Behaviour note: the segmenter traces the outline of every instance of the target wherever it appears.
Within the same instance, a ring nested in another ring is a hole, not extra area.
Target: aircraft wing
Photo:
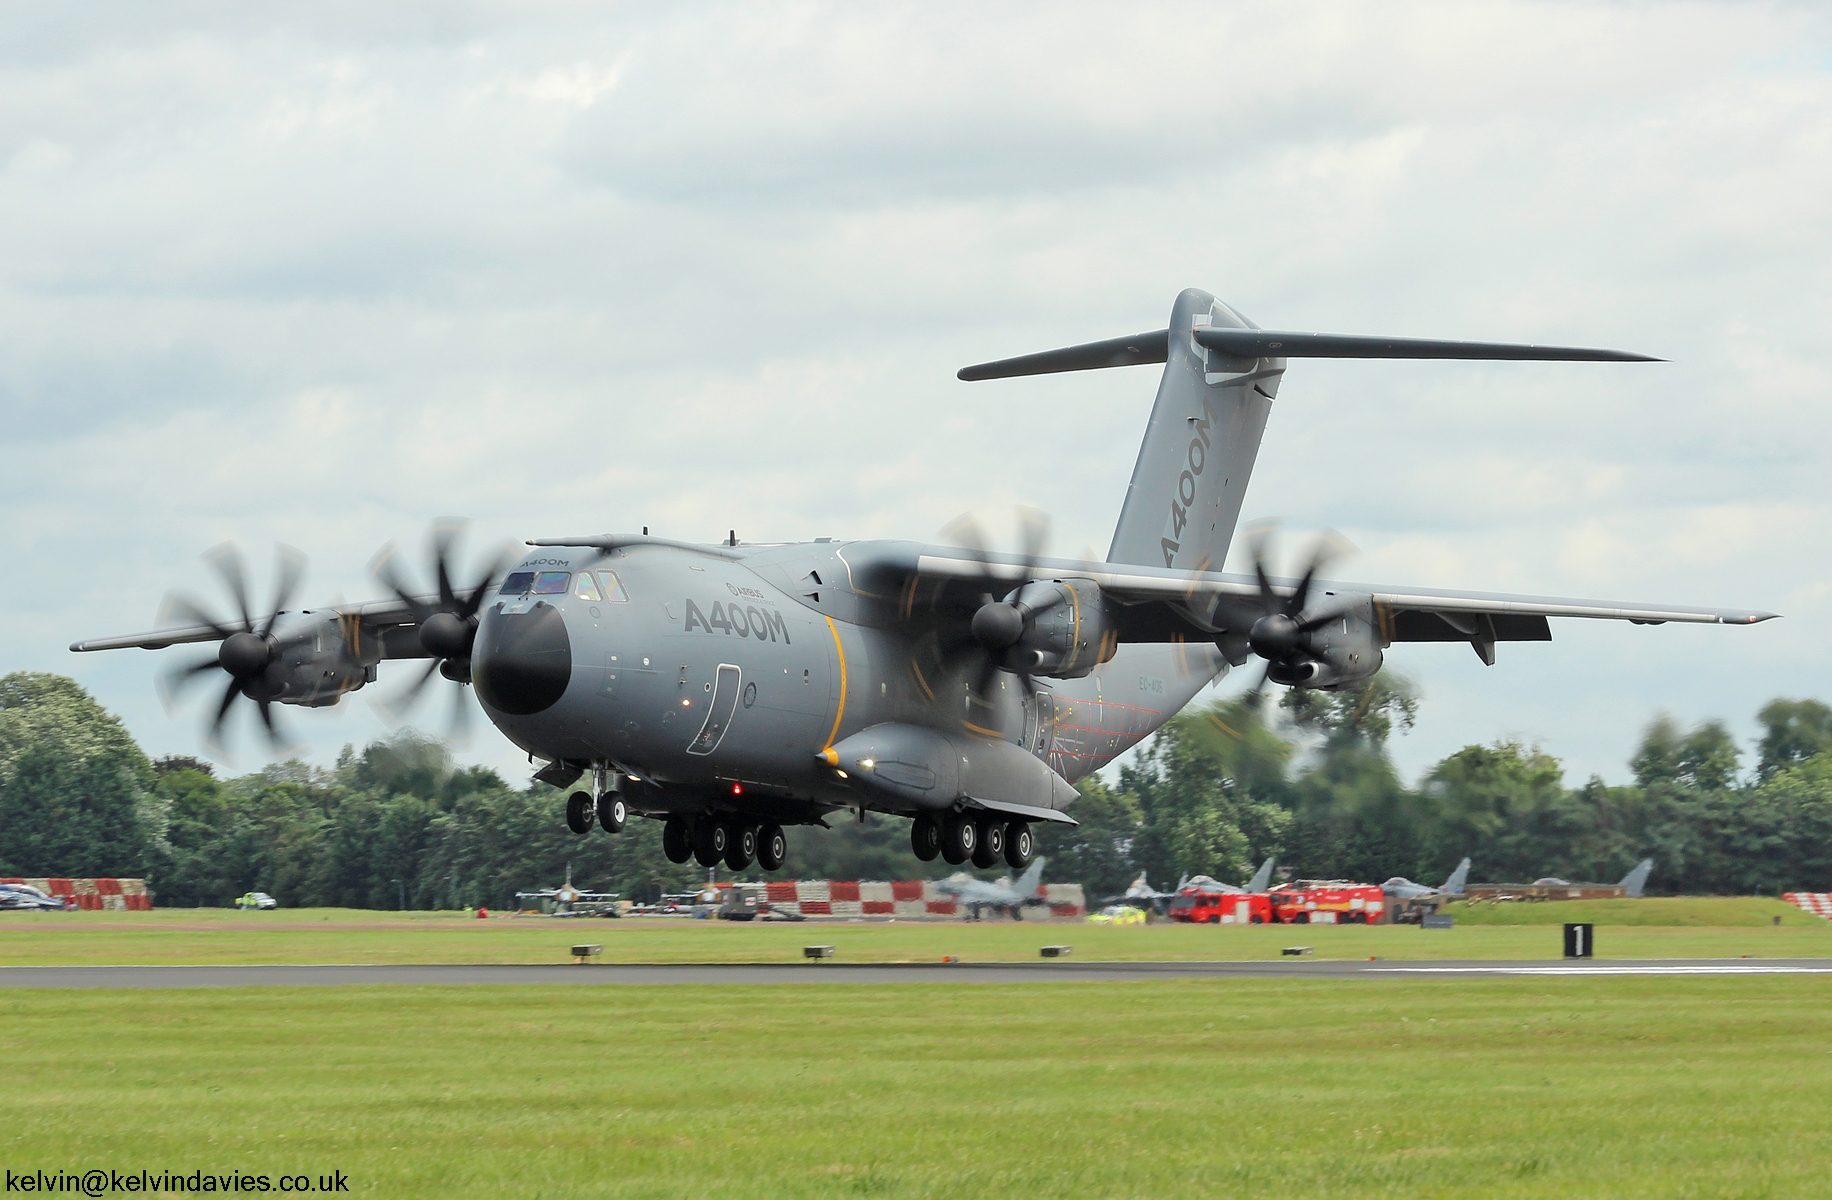
[[[1748,625],[1774,618],[1778,614],[1755,610],[1406,587],[1318,580],[1312,587],[1312,596],[1370,596],[1387,641],[1550,640],[1548,617],[1626,620],[1637,624],[1690,623]],[[1147,609],[1135,621],[1120,620],[1122,641],[1161,641],[1207,635],[1206,625],[1224,628],[1227,622],[1213,620],[1238,603],[1259,604],[1259,586],[1253,576],[1215,572],[1183,572],[1101,563],[1044,560],[1028,564],[958,551],[951,553],[922,553],[915,564],[922,577],[1019,582],[1024,579],[1083,578],[1095,582],[1110,599]],[[1297,579],[1272,579],[1272,590],[1287,597],[1295,591]]]
[[[359,621],[362,628],[372,633],[381,632],[384,637],[384,657],[426,657],[415,641],[408,639],[399,648],[404,653],[395,653],[394,640],[385,636],[391,628],[417,626],[419,618],[405,602],[396,599],[355,605],[340,605],[328,609],[342,619]],[[72,643],[69,650],[79,652],[132,648],[155,650],[173,645],[221,640],[224,636],[223,626],[192,623],[143,633],[82,640]],[[256,620],[257,628],[272,619],[265,616]],[[424,602],[430,606],[437,603],[437,597],[427,597]],[[308,613],[328,610],[304,610]]]

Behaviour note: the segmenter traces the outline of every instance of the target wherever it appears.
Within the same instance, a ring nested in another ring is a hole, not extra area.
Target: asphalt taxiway
[[[1832,959],[1567,960],[1531,961],[1432,961],[1288,959],[1214,962],[1039,962],[846,964],[828,961],[770,964],[306,965],[0,966],[0,988],[169,988],[278,986],[641,985],[980,983],[1028,983],[1250,978],[1363,979],[1438,979],[1529,976],[1550,977],[1815,974],[1832,974]]]

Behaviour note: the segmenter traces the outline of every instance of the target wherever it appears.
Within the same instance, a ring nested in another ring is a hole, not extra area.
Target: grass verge
[[[1006,1196],[1450,1197],[1823,1196],[1832,1150],[1823,1115],[1832,1098],[1832,1012],[1818,978],[1594,978],[1549,980],[1205,981],[1093,984],[713,987],[236,989],[1,993],[0,1158],[7,1169],[347,1173],[353,1194],[397,1196]]]
[[[469,920],[450,914],[396,914],[349,910],[297,910],[257,913],[216,910],[158,910],[148,913],[0,914],[0,965],[332,963],[536,963],[565,961],[572,942],[602,943],[605,962],[799,962],[802,945],[832,943],[842,962],[937,961],[950,954],[968,961],[1035,960],[1042,944],[1071,943],[1077,958],[1113,961],[1155,961],[1276,958],[1285,945],[1311,945],[1319,958],[1470,959],[1545,959],[1561,954],[1560,930],[1544,925],[1495,925],[1464,918],[1459,905],[1459,924],[1449,931],[1414,927],[1187,926],[1169,923],[1115,928],[1068,922],[1031,921],[753,924],[678,919],[564,920],[541,918]],[[1757,924],[1727,927],[1599,925],[1597,954],[1607,958],[1832,957],[1832,923],[1798,913],[1802,921],[1777,927]],[[1562,909],[1577,918],[1578,902],[1502,907],[1505,911]]]

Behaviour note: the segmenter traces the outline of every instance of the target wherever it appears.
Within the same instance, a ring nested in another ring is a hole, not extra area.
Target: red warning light
[[[742,786],[739,782],[732,785],[732,793],[735,795],[742,795]]]

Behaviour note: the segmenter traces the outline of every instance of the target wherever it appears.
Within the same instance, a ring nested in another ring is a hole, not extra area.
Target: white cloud
[[[1247,510],[1345,530],[1363,549],[1347,570],[1384,581],[1776,607],[1790,619],[1748,631],[1559,626],[1553,645],[1508,647],[1492,671],[1458,647],[1400,647],[1390,659],[1426,687],[1425,722],[1402,749],[1414,767],[1465,742],[1524,730],[1575,766],[1618,777],[1638,727],[1656,707],[1742,723],[1772,694],[1811,692],[1832,662],[1828,571],[1818,555],[1832,493],[1820,460],[1827,433],[1832,93],[1826,18],[1809,6],[1446,4],[887,9],[842,5],[668,9],[567,5],[236,6],[33,11],[0,51],[0,550],[17,571],[0,637],[5,666],[76,672],[157,751],[196,749],[191,716],[168,722],[152,700],[152,655],[73,658],[68,640],[147,624],[165,588],[198,581],[197,551],[234,535],[261,561],[276,538],[313,551],[315,595],[370,595],[362,567],[375,546],[451,511],[479,518],[478,541],[649,525],[683,537],[928,536],[960,510],[1023,501],[1052,510],[1063,551],[1106,545],[1155,382],[1146,369],[968,386],[951,378],[961,363],[1153,327],[1182,286],[1207,286],[1269,326],[1610,344],[1673,358],[1651,366],[1298,363],[1286,378]],[[321,748],[380,729],[361,712],[303,725]]]

